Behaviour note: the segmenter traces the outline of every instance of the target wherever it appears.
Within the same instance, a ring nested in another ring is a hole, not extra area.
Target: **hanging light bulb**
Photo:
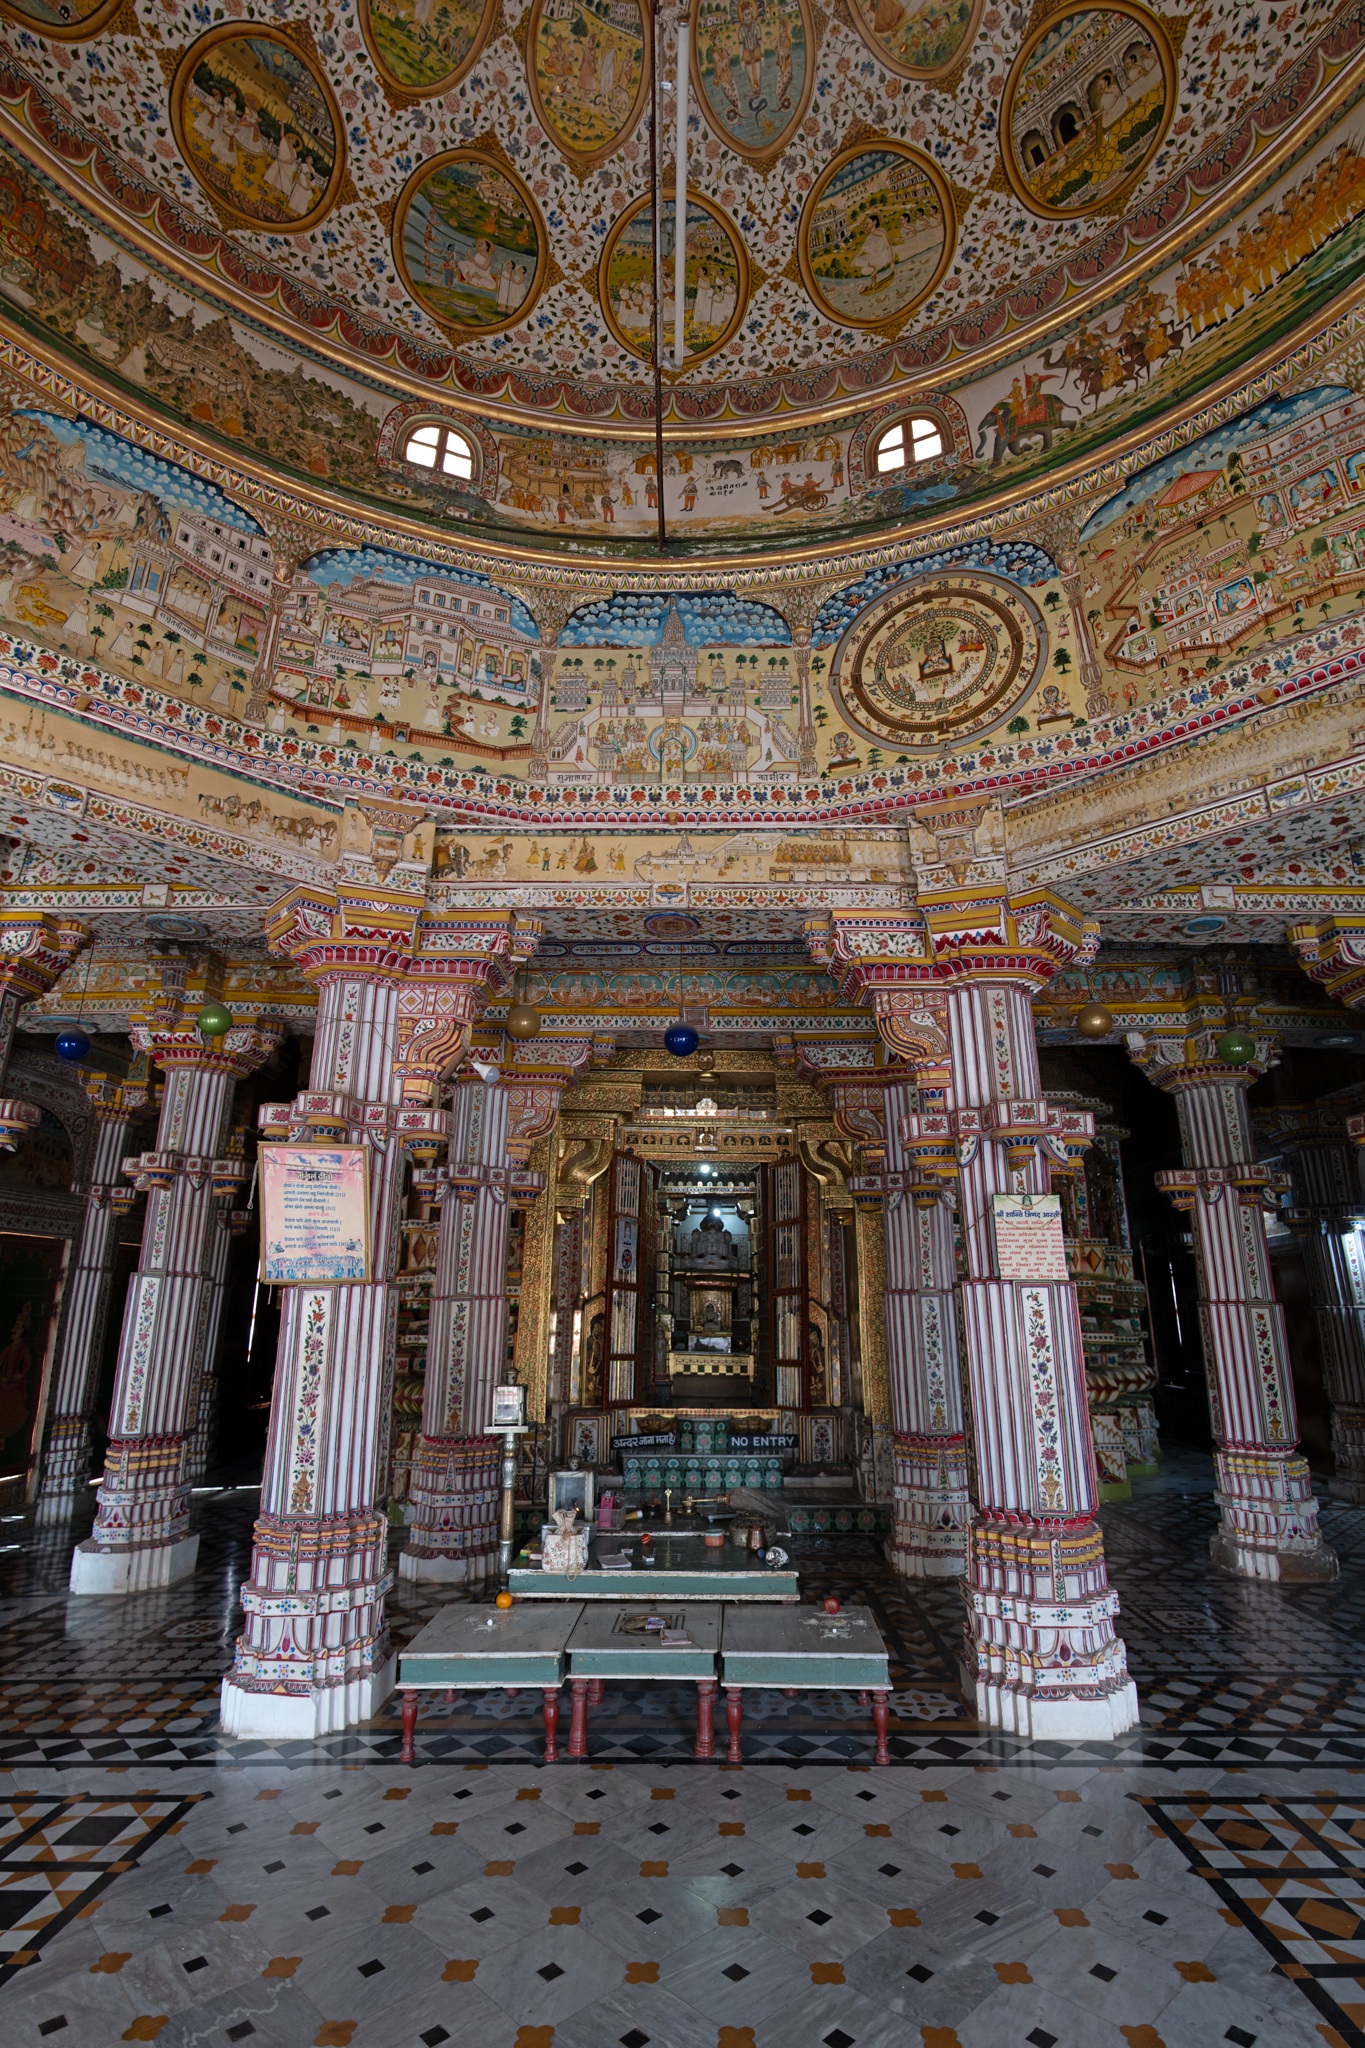
[[[505,1027],[509,1036],[516,1040],[527,1040],[539,1034],[542,1021],[539,1011],[522,999],[521,989],[522,977],[518,976],[513,992],[514,1000],[508,1011]]]
[[[1086,1038],[1099,1039],[1108,1035],[1114,1028],[1114,1017],[1108,1008],[1100,1002],[1093,999],[1075,1013],[1073,1022],[1076,1030]]]

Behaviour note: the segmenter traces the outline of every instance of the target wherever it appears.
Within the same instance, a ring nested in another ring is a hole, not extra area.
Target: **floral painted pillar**
[[[966,1271],[956,1290],[966,1372],[976,1503],[967,1552],[964,1680],[981,1720],[1039,1739],[1108,1739],[1136,1723],[1138,1702],[1113,1624],[1119,1603],[1107,1580],[1087,1411],[1079,1313],[1056,1233],[1031,1225],[1028,1247],[1017,1250],[996,1229],[997,1211],[1048,1192],[1051,1166],[1065,1163],[1089,1135],[1088,1119],[1073,1120],[1065,1135],[1041,1094],[1030,1001],[1058,967],[1091,953],[1099,934],[1049,890],[1013,898],[988,886],[921,897],[918,917],[902,915],[894,932],[876,932],[877,916],[830,915],[830,968],[842,985],[864,981],[885,1039],[895,1051],[928,1039],[928,1026],[945,1019],[948,1069],[944,1107],[907,1113],[901,1133],[924,1170],[943,1168],[953,1150]]]
[[[86,929],[74,921],[55,918],[48,914],[0,906],[0,1152],[16,1152],[27,1132],[37,1128],[42,1113],[36,1105],[5,1097],[4,1089],[19,1012],[23,1005],[49,992],[86,942]]]
[[[147,1109],[151,1093],[145,1086],[121,1085],[102,1075],[87,1075],[84,1085],[95,1112],[96,1134],[86,1190],[86,1210],[66,1298],[66,1308],[56,1366],[36,1519],[41,1523],[66,1520],[86,1497],[91,1455],[91,1422],[106,1328],[126,1179],[120,1170],[132,1131]]]
[[[1337,1556],[1322,1540],[1306,1459],[1296,1453],[1298,1426],[1283,1310],[1275,1298],[1263,1216],[1285,1181],[1260,1164],[1246,1100],[1248,1088],[1279,1058],[1273,1039],[1256,1033],[1253,1060],[1237,1067],[1224,1062],[1217,1048],[1224,1024],[1195,1008],[1186,1019],[1189,1029],[1183,1036],[1128,1036],[1129,1056],[1150,1081],[1175,1100],[1184,1165],[1154,1176],[1179,1211],[1190,1216],[1198,1274],[1200,1326],[1214,1440],[1220,1527],[1210,1541],[1210,1555],[1221,1568],[1246,1577],[1319,1583],[1337,1576]]]
[[[1357,1111],[1363,1091],[1353,1087],[1340,1099],[1326,1098],[1312,1104],[1282,1105],[1255,1115],[1254,1122],[1277,1148],[1292,1178],[1294,1206],[1284,1217],[1303,1247],[1331,1416],[1335,1472],[1327,1487],[1332,1497],[1365,1506],[1365,1194],[1362,1190],[1357,1129],[1365,1136],[1365,1121]]]
[[[266,925],[272,951],[290,956],[319,993],[310,1090],[260,1114],[266,1136],[331,1138],[368,1149],[373,1267],[369,1283],[287,1288],[250,1577],[241,1590],[246,1625],[222,1688],[222,1726],[233,1735],[306,1739],[365,1719],[391,1690],[393,1672],[384,1603],[390,1584],[384,1492],[395,1346],[400,1223],[408,1158],[426,1166],[446,1140],[450,1118],[434,1105],[441,1078],[462,1059],[487,987],[505,987],[541,929],[505,910],[443,912],[426,898],[432,836],[424,826],[404,836],[397,860],[367,858],[364,829],[349,817],[343,824],[341,879],[334,890],[294,889]]]
[[[178,959],[162,964],[160,986],[129,1036],[165,1073],[155,1147],[124,1163],[124,1170],[148,1196],[140,1264],[127,1298],[111,1411],[111,1433],[92,1535],[73,1552],[70,1585],[76,1594],[124,1594],[167,1583],[194,1570],[199,1537],[189,1532],[189,1490],[184,1471],[194,1362],[206,1287],[211,1234],[218,1228],[214,1199],[236,1185],[241,1163],[226,1160],[225,1146],[235,1085],[271,1055],[281,1032],[240,1015],[224,1036],[205,1041],[196,1026],[195,1011],[216,988],[214,964]]]
[[[536,1040],[515,1046],[500,1079],[483,1081],[473,1069],[462,1071],[454,1089],[447,1163],[431,1177],[441,1200],[441,1225],[431,1306],[421,1444],[411,1481],[412,1535],[399,1560],[400,1575],[417,1580],[458,1580],[483,1578],[497,1554],[500,1440],[487,1434],[494,1385],[501,1375],[506,1341],[506,1253],[510,1194],[526,1195],[543,1184],[525,1165],[533,1144],[553,1126],[562,1093],[590,1057],[591,1040]]]

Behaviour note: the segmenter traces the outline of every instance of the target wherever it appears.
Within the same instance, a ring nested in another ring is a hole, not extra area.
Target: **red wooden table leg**
[[[590,1679],[588,1683],[587,1702],[589,1706],[597,1706],[603,1704],[605,1682],[602,1677]]]
[[[558,1685],[543,1687],[543,1716],[546,1735],[544,1758],[545,1763],[557,1762],[559,1755],[556,1739],[560,1705],[560,1693]]]
[[[889,1712],[889,1694],[885,1691],[877,1691],[872,1698],[872,1711],[877,1743],[875,1762],[880,1765],[890,1764],[888,1742]]]
[[[742,1688],[737,1687],[726,1687],[726,1716],[729,1733],[728,1761],[733,1764],[742,1763],[740,1740],[742,1720]]]
[[[857,1697],[857,1703],[864,1708],[869,1708],[870,1704],[870,1694],[868,1690],[864,1689],[858,1692]]]
[[[509,1700],[515,1700],[519,1695],[519,1688],[503,1687],[504,1695]]]
[[[440,1705],[447,1710],[453,1710],[456,1704],[456,1689],[452,1687],[445,1690],[441,1696]]]
[[[414,1739],[418,1712],[418,1695],[416,1691],[404,1691],[401,1711],[402,1733],[402,1743],[399,1760],[409,1764],[415,1761]]]
[[[587,1697],[589,1680],[585,1678],[570,1678],[571,1712],[568,1754],[571,1759],[581,1759],[587,1756],[586,1722]]]
[[[714,1758],[715,1744],[713,1714],[717,1690],[716,1680],[697,1680],[697,1731],[693,1754],[700,1759]]]

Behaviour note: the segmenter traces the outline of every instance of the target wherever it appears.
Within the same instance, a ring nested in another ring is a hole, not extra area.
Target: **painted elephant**
[[[980,425],[976,454],[978,460],[984,458],[987,434],[993,427],[995,435],[994,449],[990,459],[992,467],[999,465],[1007,449],[1012,454],[1019,454],[1022,443],[1031,439],[1041,439],[1043,451],[1050,451],[1055,434],[1073,427],[1078,420],[1065,416],[1072,411],[1056,394],[1039,393],[1032,396],[1024,406],[1018,406],[1007,399],[1000,402],[985,415]]]

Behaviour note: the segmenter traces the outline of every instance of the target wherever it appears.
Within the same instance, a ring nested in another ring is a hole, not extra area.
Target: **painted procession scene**
[[[207,189],[227,206],[264,226],[296,226],[315,214],[332,183],[341,144],[328,97],[313,69],[293,47],[271,37],[231,32],[208,39],[177,99],[178,130],[188,161]]]
[[[406,279],[416,299],[438,321],[458,328],[490,330],[509,325],[524,316],[534,298],[542,265],[542,243],[532,204],[520,187],[498,164],[472,153],[440,163],[420,176],[401,202],[398,250]]]
[[[1015,68],[1007,93],[1009,149],[1026,193],[1046,207],[1061,212],[1089,212],[1138,175],[1157,148],[1168,118],[1168,87],[1154,27],[1125,10],[1072,12],[1047,27]]]
[[[713,129],[739,151],[761,158],[780,149],[804,113],[814,80],[813,24],[802,0],[703,0],[697,14],[694,76],[702,104]]]
[[[528,49],[541,119],[568,154],[589,161],[610,150],[626,132],[647,72],[645,18],[636,0],[536,0],[528,27]]]

